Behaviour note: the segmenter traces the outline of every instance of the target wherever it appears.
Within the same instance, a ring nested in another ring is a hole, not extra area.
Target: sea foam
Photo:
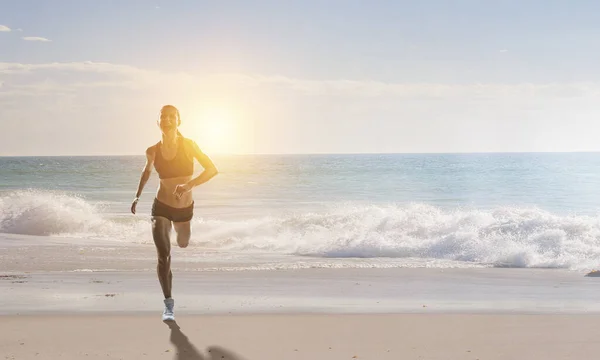
[[[193,233],[192,248],[253,253],[267,253],[322,258],[395,258],[445,260],[502,267],[531,267],[576,269],[594,267],[600,262],[600,216],[560,216],[537,208],[505,207],[486,210],[472,209],[446,210],[425,204],[397,205],[345,205],[331,205],[327,211],[279,214],[275,216],[227,220],[202,218],[199,211],[192,223]],[[117,217],[105,214],[102,208],[78,197],[47,191],[15,191],[0,196],[0,232],[44,236],[67,236],[113,240],[134,243],[152,243],[150,223],[148,216],[121,215]]]

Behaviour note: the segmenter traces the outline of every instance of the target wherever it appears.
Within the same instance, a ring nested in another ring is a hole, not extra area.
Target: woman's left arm
[[[183,193],[190,191],[195,187],[204,183],[208,181],[218,174],[218,170],[212,161],[198,146],[195,141],[191,140],[186,140],[189,141],[188,145],[195,159],[199,160],[198,161],[204,169],[202,173],[185,184],[177,185],[173,193],[179,198]]]
[[[202,184],[208,181],[218,174],[218,170],[210,158],[200,149],[195,141],[190,140],[190,146],[192,150],[193,155],[204,169],[204,171],[198,176],[189,181],[188,185],[192,188]]]

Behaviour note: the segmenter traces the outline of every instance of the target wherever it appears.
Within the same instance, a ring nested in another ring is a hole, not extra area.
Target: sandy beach
[[[379,267],[373,260],[370,267],[338,268],[317,267],[273,268],[270,256],[259,257],[260,261],[242,262],[233,254],[218,256],[197,252],[193,257],[187,249],[173,249],[174,291],[176,323],[166,324],[161,321],[162,298],[155,272],[155,249],[149,244],[123,244],[53,238],[40,239],[4,236],[0,247],[0,359],[188,359],[192,360],[367,359],[381,360],[390,359],[592,359],[600,347],[596,335],[600,325],[600,289],[597,278],[586,277],[584,272],[558,269]]]
[[[45,316],[5,316],[1,319],[0,334],[3,359],[179,359],[198,360],[227,359],[231,360],[324,359],[482,359],[592,359],[600,349],[596,334],[600,323],[600,316],[523,315],[391,314],[367,315],[322,315],[298,314],[276,315],[182,316],[174,323],[164,324],[154,315],[86,315],[62,314]]]
[[[161,321],[162,301],[154,271],[148,270],[131,270],[131,263],[109,271],[81,270],[101,264],[72,255],[65,263],[69,270],[46,267],[56,250],[69,253],[59,245],[50,250],[37,253],[37,261],[26,263],[26,254],[36,248],[3,247],[4,254],[19,261],[0,265],[0,353],[3,359],[226,359],[235,360],[316,359],[474,359],[592,359],[600,347],[596,334],[600,325],[600,308],[596,300],[600,295],[597,280],[573,271],[521,269],[414,269],[408,268],[374,269],[308,269],[272,271],[250,270],[231,271],[191,270],[179,263],[174,275],[176,323],[166,324]],[[10,271],[19,264],[33,271]]]

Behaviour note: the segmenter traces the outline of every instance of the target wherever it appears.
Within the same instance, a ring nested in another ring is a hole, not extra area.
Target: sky
[[[600,143],[600,1],[515,1],[435,0],[409,1],[301,0],[296,1],[108,0],[57,0],[50,2],[27,0],[0,0],[0,156],[27,155],[143,155],[146,148],[161,139],[156,119],[161,106],[170,103],[181,109],[181,132],[208,153],[394,153],[600,151]]]

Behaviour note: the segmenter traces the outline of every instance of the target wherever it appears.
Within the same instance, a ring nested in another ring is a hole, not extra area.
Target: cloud
[[[81,72],[105,72],[128,73],[143,72],[145,71],[132,66],[98,62],[85,61],[83,62],[62,62],[29,64],[0,62],[0,74],[5,73],[23,73],[41,70],[61,70]]]
[[[182,72],[166,72],[144,69],[129,65],[87,61],[89,62],[73,62],[26,64],[16,63],[0,63],[0,79],[22,94],[25,91],[36,92],[65,91],[87,88],[119,87],[133,89],[156,89],[161,92],[174,90],[192,92],[212,92],[231,93],[261,91],[286,91],[305,96],[340,97],[374,99],[383,98],[425,100],[456,99],[480,101],[504,99],[515,99],[519,101],[536,98],[564,98],[600,96],[600,84],[592,83],[555,83],[539,84],[529,83],[507,84],[496,83],[484,84],[477,83],[463,84],[423,83],[391,83],[379,81],[364,81],[341,79],[310,80],[276,75],[228,74],[194,74]]]
[[[0,62],[0,74],[21,73],[30,73],[38,71],[56,71],[67,72],[90,73],[118,74],[130,77],[134,76],[137,77],[160,78],[167,76],[180,78],[189,76],[187,74],[174,72],[170,73],[163,73],[158,71],[142,69],[134,66],[101,62],[84,61],[82,62],[65,62],[43,63],[32,64]]]
[[[166,73],[138,68],[133,66],[98,62],[36,63],[0,63],[0,82],[4,84],[0,91],[0,99],[17,98],[72,96],[80,97],[84,94],[92,94],[104,97],[113,97],[118,92],[122,95],[125,91],[130,97],[131,91],[164,97],[170,94],[181,94],[199,88],[196,84],[198,78],[185,73]],[[170,95],[175,97],[181,95]]]
[[[200,73],[161,71],[128,65],[100,62],[74,62],[32,63],[0,62],[0,119],[13,118],[20,121],[0,122],[0,153],[55,154],[104,154],[109,150],[118,153],[137,153],[156,138],[155,118],[157,109],[165,103],[174,103],[185,114],[184,133],[197,136],[200,143],[215,144],[203,127],[203,107],[226,107],[234,110],[240,125],[239,149],[261,152],[354,152],[439,151],[535,150],[597,146],[596,134],[597,104],[600,99],[600,83],[411,83],[338,79],[310,79],[268,74]],[[67,130],[81,134],[66,142]]]
[[[230,75],[214,75],[214,79],[220,79],[216,83],[229,82],[236,83],[240,86],[249,86],[269,85],[284,89],[289,89],[309,95],[366,97],[367,98],[387,97],[421,99],[453,99],[457,98],[478,99],[518,98],[520,99],[536,97],[567,97],[591,95],[595,96],[600,94],[600,84],[590,83],[559,83],[537,84],[529,83],[507,84],[496,83],[484,84],[479,83],[461,84],[427,83],[390,83],[378,81],[334,80],[310,80],[278,76],[232,74]]]
[[[8,26],[2,25],[0,25],[0,32],[10,32],[11,30]]]
[[[49,93],[53,91],[62,92],[73,92],[85,88],[116,88],[145,90],[175,91],[172,89],[188,89],[193,88],[198,79],[190,74],[174,72],[165,73],[153,70],[148,70],[128,65],[86,61],[82,62],[42,63],[34,64],[12,63],[0,63],[0,81],[9,79],[13,90],[22,95],[26,93],[33,95],[43,93]]]
[[[503,53],[505,53],[509,51],[506,49],[502,49],[498,52]]]
[[[43,37],[22,37],[23,40],[28,41],[48,42],[50,42],[52,41],[48,39]]]

